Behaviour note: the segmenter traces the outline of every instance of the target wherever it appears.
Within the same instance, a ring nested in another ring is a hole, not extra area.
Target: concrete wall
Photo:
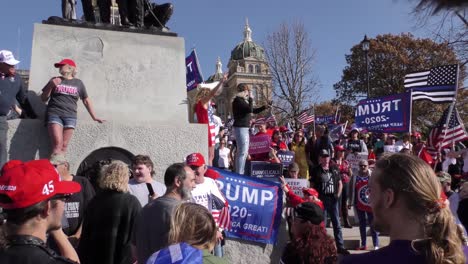
[[[208,143],[205,128],[200,124],[182,125],[178,124],[168,125],[148,122],[144,123],[109,121],[103,124],[88,121],[84,121],[79,123],[71,141],[67,156],[71,165],[71,171],[75,173],[80,163],[95,150],[106,147],[118,147],[129,151],[134,154],[145,154],[150,155],[154,162],[156,175],[161,182],[164,171],[171,164],[175,162],[182,162],[186,155],[198,151],[204,152]],[[44,122],[40,120],[11,120],[9,124],[9,159],[15,159],[28,160],[38,158],[48,158],[50,154],[50,142]]]
[[[71,170],[74,174],[81,162],[95,150],[108,147],[116,147],[124,149],[134,154],[149,154],[155,163],[156,178],[162,181],[162,176],[169,163],[182,162],[186,155],[193,152],[200,152],[207,157],[207,129],[205,125],[193,124],[188,123],[187,106],[184,102],[187,96],[185,88],[185,53],[184,42],[182,38],[49,25],[36,24],[34,30],[29,96],[37,112],[43,117],[45,106],[38,98],[41,90],[51,77],[59,75],[53,64],[64,58],[72,58],[78,65],[78,76],[85,84],[98,116],[107,120],[105,124],[99,124],[91,120],[83,105],[79,102],[78,111],[78,124],[69,146],[67,157],[71,165]],[[28,160],[38,158],[48,158],[50,154],[50,144],[48,134],[42,118],[35,120],[17,120],[9,121],[9,159]],[[228,239],[225,249],[226,257],[230,263],[277,263],[286,237],[283,224],[279,244],[275,246]]]
[[[59,75],[58,70],[52,65],[64,58],[71,58],[76,62],[78,71],[77,78],[81,79],[87,88],[90,99],[94,102],[97,115],[110,120],[136,120],[144,122],[153,121],[169,121],[187,123],[187,106],[183,103],[186,98],[185,81],[186,72],[185,67],[185,50],[183,38],[133,33],[40,24],[35,24],[32,49],[30,84],[30,90],[39,92],[51,77]],[[80,120],[90,120],[85,108],[80,106],[78,116]]]

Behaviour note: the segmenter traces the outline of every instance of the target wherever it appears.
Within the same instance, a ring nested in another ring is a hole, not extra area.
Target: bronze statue
[[[62,0],[62,16],[64,19],[71,20],[76,20],[76,0]]]
[[[144,25],[148,28],[156,27],[157,28],[162,29],[166,27],[166,24],[169,20],[173,13],[173,6],[171,3],[167,3],[159,5],[155,4],[157,3],[152,3],[146,2],[145,8]]]

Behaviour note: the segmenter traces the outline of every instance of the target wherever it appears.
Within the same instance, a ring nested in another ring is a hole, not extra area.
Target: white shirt
[[[193,203],[194,202],[205,207],[206,208],[211,212],[212,208],[211,203],[211,194],[213,194],[219,197],[223,197],[220,192],[217,184],[215,180],[211,179],[212,178],[205,177],[204,182],[200,184],[196,184],[196,185],[195,189],[191,191]]]
[[[229,168],[229,157],[230,149],[225,147],[221,148],[219,148],[219,153],[218,166],[221,168]]]
[[[133,178],[129,180],[129,193],[135,196],[139,201],[142,207],[144,207],[149,201],[149,192],[146,183],[140,183],[135,180]],[[166,191],[166,186],[163,184],[154,180],[153,180],[151,184],[155,193],[159,196],[157,197],[164,195]]]

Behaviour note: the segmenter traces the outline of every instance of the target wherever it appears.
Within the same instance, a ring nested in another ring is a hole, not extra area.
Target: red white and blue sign
[[[387,133],[400,132],[406,132],[410,131],[411,109],[411,99],[409,93],[404,93],[389,96],[362,100],[359,103],[356,108],[355,115],[355,122],[357,127],[365,128],[370,132],[383,132]]]
[[[273,244],[276,242],[278,231],[281,221],[281,217],[283,197],[283,192],[279,183],[251,177],[248,177],[214,168],[220,175],[217,181],[223,194],[228,201],[230,209],[231,225],[231,229],[226,232],[227,237],[253,241],[268,244]]]
[[[370,204],[369,195],[370,197],[370,191],[368,185],[368,181],[357,181],[356,184],[357,198],[356,205],[357,209],[362,210],[360,211],[372,212],[372,210]]]

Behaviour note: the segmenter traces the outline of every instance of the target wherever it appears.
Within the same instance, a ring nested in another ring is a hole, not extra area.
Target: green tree
[[[460,63],[454,51],[449,47],[447,43],[437,43],[430,39],[419,39],[414,37],[408,33],[397,35],[388,34],[379,35],[374,39],[370,39],[369,61],[370,97],[377,97],[401,93],[405,91],[404,86],[404,76],[411,72],[426,70],[432,67],[443,65]],[[337,95],[334,102],[350,106],[356,105],[357,101],[366,97],[367,86],[365,56],[360,43],[351,48],[351,54],[344,55],[348,64],[343,71],[342,80],[333,85]],[[440,117],[440,113],[446,105],[437,105],[430,102],[415,102],[413,105],[413,127],[420,129],[430,126]],[[459,80],[463,80],[465,76],[465,70],[462,64],[460,71],[460,76]],[[462,82],[460,81],[460,87],[462,87]],[[348,111],[353,111],[351,107]]]

